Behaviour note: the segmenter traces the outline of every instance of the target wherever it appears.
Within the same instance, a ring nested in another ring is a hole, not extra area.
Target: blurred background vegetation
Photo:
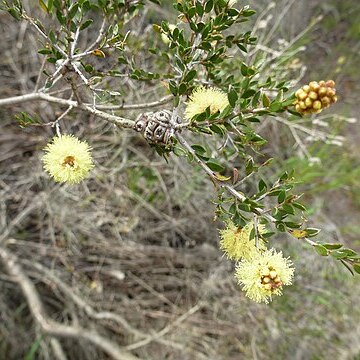
[[[255,304],[244,297],[233,278],[232,265],[217,248],[219,223],[213,221],[213,190],[210,182],[179,158],[173,157],[167,163],[154,152],[143,139],[131,132],[119,131],[84,114],[73,114],[65,124],[64,129],[88,140],[94,150],[96,166],[90,179],[75,187],[55,185],[43,173],[40,162],[41,150],[53,132],[51,128],[30,127],[20,128],[13,115],[25,110],[19,105],[0,110],[0,224],[13,240],[8,245],[22,259],[41,263],[95,308],[112,311],[122,315],[134,327],[146,333],[170,326],[163,338],[177,343],[173,347],[153,341],[138,347],[134,353],[145,359],[360,359],[360,278],[351,276],[347,269],[329,258],[321,258],[301,242],[281,236],[275,240],[293,258],[297,272],[294,285],[268,306]],[[339,103],[313,119],[303,119],[309,127],[323,128],[345,138],[339,145],[304,139],[305,150],[301,148],[287,126],[269,120],[261,126],[263,136],[270,140],[264,152],[276,160],[263,176],[270,178],[285,168],[293,168],[313,223],[322,228],[320,240],[342,242],[360,251],[360,133],[358,125],[360,78],[359,66],[360,34],[360,1],[279,0],[270,5],[268,1],[258,0],[251,3],[260,16],[245,26],[253,28],[257,19],[256,34],[270,53],[288,47],[287,51],[270,63],[268,70],[279,78],[288,79],[301,68],[299,83],[333,78],[337,84]],[[21,293],[2,270],[0,274],[0,359],[52,359],[49,340],[41,336],[32,319]],[[33,88],[40,64],[34,34],[24,24],[18,25],[8,14],[0,12],[0,23],[2,56],[0,60],[0,98],[19,94]],[[65,322],[72,320],[96,329],[122,344],[130,344],[134,335],[108,320],[92,320],[52,283],[43,280],[44,273],[29,270],[50,313],[58,320]],[[142,49],[153,24],[165,19],[176,23],[176,15],[169,0],[161,7],[152,4],[139,18],[134,29],[141,62],[148,63],[151,56]],[[167,92],[164,86],[133,83],[125,79],[121,84],[126,90],[126,101],[132,103],[154,100]],[[63,339],[62,344],[70,359],[106,359],[106,355],[86,344]],[[27,104],[26,111],[52,121],[56,115],[51,105]],[[25,2],[30,14],[39,14],[38,5],[31,1]],[[235,59],[229,65],[229,72],[240,68]],[[160,36],[151,41],[161,42]]]

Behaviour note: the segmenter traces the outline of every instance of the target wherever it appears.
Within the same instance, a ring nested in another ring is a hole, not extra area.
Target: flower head
[[[209,106],[210,109],[210,113],[214,114],[219,111],[223,111],[229,104],[228,98],[226,93],[218,89],[212,88],[207,88],[200,86],[194,90],[190,97],[190,100],[187,105],[185,113],[186,119],[190,120],[196,115],[203,113]]]
[[[272,300],[272,295],[282,295],[282,286],[291,284],[294,272],[294,268],[292,267],[292,263],[288,258],[284,258],[281,252],[276,252],[274,249],[263,252],[254,253],[252,258],[246,260],[242,260],[238,265],[236,269],[235,276],[238,282],[246,292],[246,296],[257,302],[263,302],[267,303]]]
[[[319,82],[313,81],[299,89],[295,93],[296,99],[294,103],[296,111],[303,114],[320,113],[324,109],[330,106],[331,104],[336,103],[337,99],[335,85],[335,83],[332,79],[327,81],[321,81]]]
[[[44,149],[46,153],[42,158],[44,168],[53,178],[57,182],[66,182],[70,184],[74,184],[78,183],[86,177],[91,169],[94,167],[89,145],[85,141],[81,141],[72,135],[55,136],[52,140]]]
[[[219,231],[221,240],[220,241],[220,249],[222,249],[228,258],[232,260],[239,260],[242,258],[247,259],[260,250],[265,250],[266,248],[263,240],[259,237],[258,246],[256,248],[255,238],[250,240],[250,236],[254,226],[253,222],[248,223],[247,225],[242,228],[235,226],[232,222],[228,222],[226,229]],[[259,234],[263,234],[265,231],[265,227],[262,223],[257,225],[257,230]]]

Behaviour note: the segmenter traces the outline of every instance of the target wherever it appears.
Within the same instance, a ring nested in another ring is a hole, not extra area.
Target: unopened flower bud
[[[312,98],[307,97],[305,100],[305,104],[307,108],[312,107],[312,103],[313,103],[311,99]]]
[[[302,114],[320,113],[321,111],[337,101],[335,83],[333,80],[324,81],[322,80],[318,82],[313,81],[308,84],[303,86],[295,92],[296,99],[294,103],[296,111]]]
[[[307,108],[307,104],[306,106],[305,102],[302,101],[300,102],[299,103],[300,108],[304,110],[305,109]]]
[[[300,92],[297,97],[301,100],[303,100],[307,98],[307,93],[303,92],[305,91],[300,90]]]
[[[324,106],[325,107],[331,104],[329,103],[331,102],[329,97],[325,96],[326,97],[322,97],[321,100],[321,101]]]
[[[271,271],[267,268],[268,269],[264,269],[261,273],[261,275],[265,277],[269,276],[270,272]]]
[[[268,283],[268,284],[263,285],[264,289],[268,290],[272,290],[272,284]]]
[[[318,98],[318,94],[316,92],[312,91],[310,91],[308,95],[309,98],[313,100],[316,100]]]
[[[313,81],[309,83],[309,86],[312,91],[318,91],[320,87],[320,85],[315,81]]]
[[[316,110],[320,110],[322,107],[322,105],[320,101],[319,100],[315,100],[317,101],[314,101],[313,105],[313,109]]]
[[[320,87],[319,91],[318,92],[318,93],[320,97],[322,96],[326,96],[327,92],[327,88],[325,87]]]
[[[269,276],[270,274],[270,278],[272,279],[275,279],[277,275],[277,272],[273,270],[271,270]]]

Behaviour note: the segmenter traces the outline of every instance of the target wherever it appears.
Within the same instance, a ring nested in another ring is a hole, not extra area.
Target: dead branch
[[[25,297],[31,312],[35,320],[40,326],[44,333],[52,336],[59,337],[70,338],[87,341],[97,346],[109,355],[118,360],[139,360],[139,358],[133,355],[124,349],[120,347],[114,342],[100,335],[96,331],[74,326],[70,326],[61,324],[47,317],[45,309],[35,286],[25,273],[19,263],[19,259],[5,248],[0,247],[0,258],[8,272],[14,279],[21,289]]]

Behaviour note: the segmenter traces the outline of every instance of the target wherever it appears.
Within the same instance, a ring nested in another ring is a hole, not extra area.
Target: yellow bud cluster
[[[283,284],[280,278],[275,270],[271,269],[266,269],[266,270],[262,272],[261,281],[262,287],[266,290],[272,291],[278,289],[279,287],[280,289]]]
[[[296,111],[302,114],[319,113],[324,109],[330,106],[331,104],[336,103],[337,99],[335,85],[335,83],[332,79],[327,81],[321,81],[319,82],[313,81],[299,89],[295,93],[296,99],[294,103]]]

